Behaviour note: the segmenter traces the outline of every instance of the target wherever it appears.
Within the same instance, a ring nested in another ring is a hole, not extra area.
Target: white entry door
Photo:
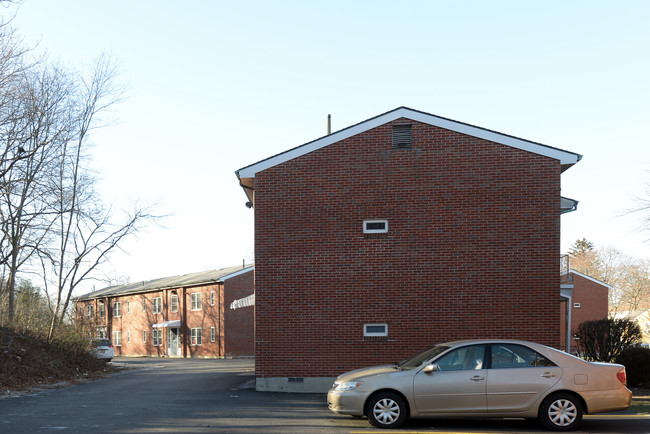
[[[180,328],[168,328],[167,347],[168,356],[181,356],[181,348],[180,343],[179,334]]]

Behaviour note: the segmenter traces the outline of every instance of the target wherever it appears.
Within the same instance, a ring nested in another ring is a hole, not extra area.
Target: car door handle
[[[476,382],[477,381],[481,381],[485,379],[485,377],[482,377],[477,375],[469,379]]]
[[[546,373],[541,374],[541,377],[547,378],[551,378],[556,376],[556,375],[549,372],[544,372]]]

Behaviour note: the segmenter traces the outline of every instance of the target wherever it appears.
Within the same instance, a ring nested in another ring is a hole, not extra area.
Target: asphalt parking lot
[[[0,400],[0,433],[66,432],[85,433],[91,432],[122,433],[185,433],[204,432],[227,433],[433,433],[547,433],[535,423],[523,420],[444,420],[420,419],[407,421],[398,431],[378,430],[370,426],[367,420],[335,415],[327,409],[325,394],[292,394],[254,391],[253,360],[117,358],[114,362],[125,367],[121,372],[102,379]],[[598,433],[650,433],[650,418],[623,414],[586,417],[579,432]]]

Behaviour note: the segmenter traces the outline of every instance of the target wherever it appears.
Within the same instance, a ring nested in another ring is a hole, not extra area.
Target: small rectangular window
[[[363,233],[388,233],[388,220],[364,220],[363,225]]]
[[[178,312],[178,295],[171,295],[170,308],[171,312]]]
[[[388,328],[386,323],[372,323],[368,324],[364,324],[364,336],[388,336]]]
[[[211,327],[210,330],[210,340],[211,342],[215,342],[216,336],[216,332],[215,327]]]
[[[146,343],[146,330],[143,330],[142,333],[142,342],[145,343]]]
[[[146,300],[144,297],[142,300],[142,311],[145,312],[146,312]]]
[[[581,306],[581,304],[579,303],[574,303],[574,308],[580,308]]]
[[[126,303],[127,309],[127,313],[130,313],[131,312],[130,307],[130,301],[127,301]]]
[[[130,338],[130,330],[128,330],[127,333],[127,343],[130,343],[131,339]]]
[[[121,302],[114,302],[113,305],[113,317],[121,317]]]
[[[215,302],[215,291],[211,291],[210,294],[210,305],[213,306],[214,306]]]

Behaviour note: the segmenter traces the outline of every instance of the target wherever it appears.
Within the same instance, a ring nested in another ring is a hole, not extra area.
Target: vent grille
[[[411,124],[405,125],[394,125],[392,138],[393,142],[393,148],[400,149],[408,149],[412,148],[412,141]]]

